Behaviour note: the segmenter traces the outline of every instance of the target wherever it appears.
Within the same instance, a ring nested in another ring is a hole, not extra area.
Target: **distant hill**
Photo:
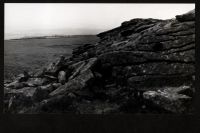
[[[74,37],[72,38],[77,37],[82,37],[93,36],[97,36],[95,35],[52,35],[50,36],[27,36],[13,39],[5,39],[8,40],[15,40],[30,39],[41,39],[56,38],[69,38]]]

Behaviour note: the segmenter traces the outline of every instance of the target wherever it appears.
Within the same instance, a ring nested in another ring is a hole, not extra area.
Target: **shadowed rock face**
[[[10,83],[4,83],[5,96],[4,98],[5,112],[16,113],[58,113],[97,114],[120,113],[190,113],[193,109],[191,105],[194,93],[195,69],[195,12],[194,10],[182,15],[177,15],[175,19],[168,20],[146,19],[134,19],[122,23],[120,27],[98,34],[100,41],[96,44],[86,44],[74,49],[72,57],[66,59],[62,56],[57,60],[45,68],[32,75],[22,75],[16,78],[16,80]]]

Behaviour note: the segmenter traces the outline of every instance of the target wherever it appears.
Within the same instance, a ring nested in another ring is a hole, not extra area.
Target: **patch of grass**
[[[96,43],[99,39],[95,36],[80,36],[72,37],[74,36],[70,37],[41,39],[29,39],[9,40],[5,40],[4,43],[4,79],[11,79],[25,70],[26,71],[35,71],[45,66],[57,58],[61,55],[63,55],[67,57],[71,56],[72,52],[72,49],[83,44],[88,43]]]

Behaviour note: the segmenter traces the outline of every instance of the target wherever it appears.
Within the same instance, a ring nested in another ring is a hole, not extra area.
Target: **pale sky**
[[[82,4],[58,3],[60,4],[52,3],[53,4],[37,3],[33,4],[33,3],[26,4],[22,3],[5,3],[5,39],[10,35],[16,35],[14,34],[23,35],[62,34],[97,34],[104,31],[120,26],[123,21],[127,21],[134,18],[147,18],[168,19],[173,18],[177,15],[185,13],[195,8],[195,4]]]

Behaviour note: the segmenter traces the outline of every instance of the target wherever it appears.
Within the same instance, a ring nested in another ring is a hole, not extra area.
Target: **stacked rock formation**
[[[118,27],[109,31],[104,32],[97,35],[101,40],[96,44],[85,44],[74,49],[71,58],[66,58],[62,56],[59,59],[43,69],[33,74],[27,73],[21,74],[12,82],[4,82],[4,108],[5,112],[16,113],[65,113],[88,114],[128,113],[189,113],[192,109],[192,101],[194,96],[195,66],[195,12],[194,10],[182,15],[177,15],[175,19],[164,20],[150,19],[135,19],[124,22]]]

